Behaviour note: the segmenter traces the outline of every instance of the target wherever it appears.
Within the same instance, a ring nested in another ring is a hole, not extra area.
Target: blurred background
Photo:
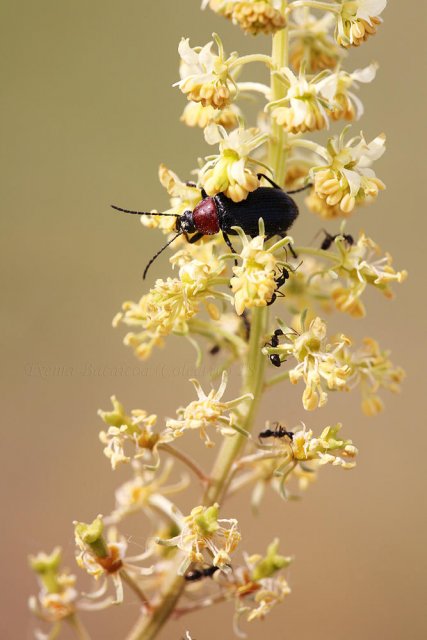
[[[109,408],[109,396],[115,393],[125,405],[172,417],[177,406],[194,398],[187,378],[194,374],[194,350],[174,337],[148,361],[139,363],[121,343],[123,331],[111,329],[111,319],[126,299],[138,299],[167,267],[167,256],[153,267],[150,282],[144,285],[141,274],[149,256],[162,244],[163,235],[144,229],[135,218],[116,215],[108,206],[113,202],[132,208],[163,208],[168,201],[157,179],[157,166],[163,161],[185,179],[206,148],[200,130],[188,130],[178,119],[186,100],[171,84],[177,80],[177,45],[182,34],[190,36],[192,45],[206,43],[214,30],[221,33],[226,49],[247,53],[269,46],[269,38],[251,39],[213,13],[199,11],[199,0],[113,1],[3,0],[0,7],[2,100],[2,263],[1,370],[3,394],[1,480],[3,569],[0,632],[2,638],[32,638],[34,624],[27,609],[27,597],[38,589],[27,567],[27,554],[62,544],[66,562],[74,570],[72,519],[87,520],[112,509],[114,488],[129,476],[127,468],[112,472],[99,444],[97,408]],[[343,420],[346,434],[361,448],[358,466],[352,473],[326,468],[301,502],[284,503],[275,495],[268,496],[257,519],[249,513],[246,496],[229,502],[229,514],[239,517],[249,552],[262,551],[273,536],[280,535],[283,552],[296,556],[289,577],[294,594],[263,623],[253,623],[248,629],[249,638],[292,639],[426,638],[425,611],[426,540],[425,487],[425,289],[424,140],[425,101],[419,87],[423,84],[425,3],[390,2],[379,33],[348,58],[349,70],[378,59],[381,66],[377,80],[359,91],[367,111],[361,124],[368,140],[385,130],[388,152],[375,167],[388,188],[376,205],[358,212],[347,227],[351,234],[362,228],[394,256],[396,268],[407,268],[411,276],[391,303],[375,292],[367,298],[369,314],[362,322],[340,315],[339,328],[358,339],[366,335],[376,336],[408,374],[401,396],[384,395],[387,410],[376,420],[361,415],[359,393],[332,396],[327,408],[306,418],[299,402],[301,389],[288,394],[285,387],[274,390],[262,408],[260,419],[285,420],[290,426],[305,418],[314,427]],[[180,638],[188,627],[196,640],[233,637],[231,626],[232,605],[174,622],[163,631],[162,640]],[[84,618],[94,638],[122,639],[138,614],[138,604],[131,595],[123,607]],[[305,208],[301,197],[301,214],[293,233],[299,242],[310,242],[322,224]],[[130,531],[136,554],[145,544],[143,521]],[[198,376],[206,387],[210,383],[206,368]]]

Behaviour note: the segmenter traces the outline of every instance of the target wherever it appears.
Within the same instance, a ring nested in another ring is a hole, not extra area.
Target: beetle
[[[296,203],[289,195],[300,192],[312,186],[311,184],[292,191],[286,192],[277,184],[267,176],[260,173],[258,179],[264,178],[270,183],[271,187],[259,187],[248,195],[247,199],[240,202],[234,202],[223,193],[219,193],[214,196],[208,196],[205,191],[201,189],[202,199],[192,211],[186,210],[183,214],[155,213],[128,210],[115,205],[111,205],[116,211],[137,215],[155,215],[172,216],[177,218],[175,227],[176,235],[161,248],[150,260],[144,270],[143,277],[144,280],[149,268],[158,256],[180,235],[184,235],[190,243],[195,243],[206,235],[214,235],[221,232],[226,243],[232,252],[236,253],[229,236],[238,233],[232,228],[238,226],[242,228],[244,233],[255,238],[259,232],[259,218],[263,217],[267,239],[277,236],[284,237],[297,217],[299,212]],[[187,234],[193,234],[190,238]]]
[[[259,433],[259,438],[271,438],[269,437],[278,438],[282,438],[286,436],[292,441],[294,436],[293,432],[288,431],[277,422],[273,424],[274,429],[267,429]]]
[[[325,233],[325,237],[320,247],[320,249],[324,250],[328,250],[336,238],[342,237],[346,243],[351,247],[354,243],[354,239],[352,235],[346,234],[337,234],[333,235],[328,233],[327,231],[323,229],[324,233]]]

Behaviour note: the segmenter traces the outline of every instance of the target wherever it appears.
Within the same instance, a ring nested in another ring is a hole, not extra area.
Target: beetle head
[[[177,220],[176,229],[185,233],[193,233],[197,231],[193,216],[193,212],[187,209]]]

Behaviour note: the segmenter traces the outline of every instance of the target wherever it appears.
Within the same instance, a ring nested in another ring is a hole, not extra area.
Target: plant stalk
[[[253,308],[251,320],[251,330],[244,372],[243,393],[253,393],[253,400],[245,402],[245,407],[240,415],[239,426],[247,432],[251,431],[264,387],[264,373],[266,358],[261,351],[268,324],[268,307]],[[154,640],[173,612],[185,586],[184,577],[171,572],[170,581],[165,586],[162,599],[150,618],[144,615],[140,618],[126,640]],[[224,440],[213,466],[209,484],[201,501],[206,507],[221,499],[224,488],[228,486],[228,480],[232,467],[246,440],[244,435],[236,432],[236,435]],[[273,73],[288,64],[288,29],[284,28],[276,33],[273,37],[271,74],[270,76],[272,101],[285,97],[285,88]],[[269,143],[269,164],[278,183],[283,185],[285,177],[287,137],[282,127],[273,122]],[[262,55],[245,56],[244,62],[261,61]],[[284,16],[288,4],[287,0],[282,0],[281,9]],[[176,570],[181,563],[183,555],[179,554]]]

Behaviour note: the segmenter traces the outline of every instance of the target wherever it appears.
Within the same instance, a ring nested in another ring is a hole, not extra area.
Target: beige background
[[[168,2],[88,0],[1,1],[2,152],[1,163],[3,313],[1,321],[2,363],[2,585],[0,635],[6,639],[31,638],[33,626],[25,602],[36,586],[26,567],[26,553],[62,544],[68,564],[74,566],[71,521],[111,510],[113,487],[128,476],[125,469],[113,474],[100,451],[96,408],[107,407],[110,394],[115,393],[128,405],[172,415],[180,401],[192,398],[186,378],[194,363],[193,350],[173,339],[147,363],[138,363],[121,343],[121,332],[111,330],[110,321],[124,299],[139,297],[146,289],[140,278],[147,259],[162,242],[160,234],[145,232],[136,219],[117,216],[107,207],[111,202],[147,208],[166,206],[166,197],[155,176],[162,160],[185,177],[205,148],[199,131],[189,131],[177,121],[185,100],[171,85],[177,79],[177,44],[182,33],[191,36],[192,44],[205,43],[214,29],[221,33],[227,48],[249,53],[257,43],[212,14],[199,12],[199,0]],[[386,397],[387,410],[379,419],[369,420],[360,415],[358,395],[334,397],[326,409],[310,418],[311,426],[342,419],[361,451],[358,469],[350,473],[328,469],[302,502],[286,504],[270,495],[257,521],[248,515],[243,496],[228,507],[241,518],[249,551],[259,550],[278,533],[287,552],[297,556],[289,576],[294,595],[265,622],[249,627],[249,638],[290,639],[425,638],[425,451],[427,443],[425,419],[425,277],[422,273],[426,254],[424,137],[425,105],[422,98],[425,12],[424,3],[390,2],[380,33],[349,58],[349,69],[376,59],[382,64],[377,83],[360,91],[368,113],[361,124],[369,140],[382,130],[388,134],[388,153],[378,164],[378,172],[389,187],[376,206],[360,212],[349,225],[352,234],[362,227],[395,256],[396,266],[409,268],[410,278],[392,303],[375,294],[368,297],[370,313],[362,323],[341,316],[341,328],[357,338],[369,334],[379,337],[408,372],[402,397]],[[178,639],[188,627],[196,640],[232,637],[230,605],[174,623],[162,635],[163,640]],[[121,609],[86,617],[94,638],[121,639],[138,612],[132,595]],[[304,417],[295,393],[284,399],[281,389],[263,409],[263,418],[286,419],[290,425]],[[303,206],[294,235],[308,243],[321,225]],[[145,542],[143,520],[128,524],[135,553]],[[151,278],[164,273],[166,259],[152,270]],[[115,375],[120,366],[134,367],[132,375]]]

